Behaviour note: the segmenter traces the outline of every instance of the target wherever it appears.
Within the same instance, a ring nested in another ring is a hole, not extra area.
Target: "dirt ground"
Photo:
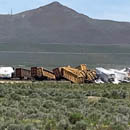
[[[54,83],[61,82],[67,83],[71,83],[68,81],[66,81],[62,80],[64,81],[59,81],[47,80],[39,81],[25,80],[0,80],[0,84],[18,84],[16,83],[21,84],[26,83],[24,84],[29,83],[31,84],[32,83],[47,82],[52,83],[50,82]]]

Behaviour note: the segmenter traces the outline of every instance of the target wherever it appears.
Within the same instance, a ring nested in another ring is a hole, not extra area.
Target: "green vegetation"
[[[54,68],[60,66],[69,65],[76,66],[80,64],[86,64],[91,68],[99,66],[105,67],[122,68],[126,66],[129,67],[130,63],[129,56],[130,58],[130,45],[97,45],[93,44],[89,45],[85,45],[81,44],[82,45],[64,44],[37,44],[39,43],[34,44],[26,43],[27,44],[19,43],[1,43],[0,46],[0,58],[1,64],[6,65],[15,65],[36,66],[41,66],[41,65],[47,68]]]
[[[99,84],[101,85],[93,84],[80,84],[82,85],[75,84],[71,84],[67,82],[33,82],[35,83],[19,84],[0,84],[0,129],[3,130],[126,130],[130,129],[130,85],[128,84],[112,85],[114,84]]]

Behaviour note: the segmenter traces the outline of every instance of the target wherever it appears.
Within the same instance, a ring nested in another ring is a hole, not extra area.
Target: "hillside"
[[[75,43],[82,43],[87,44],[91,43],[98,44],[129,44],[130,42],[130,23],[122,22],[118,22],[106,20],[102,20],[92,19],[69,8],[65,6],[64,6],[57,2],[54,2],[50,4],[39,8],[23,12],[18,14],[12,15],[0,15],[0,43],[2,42],[6,42],[13,43],[11,42],[30,43],[70,43],[68,44]]]

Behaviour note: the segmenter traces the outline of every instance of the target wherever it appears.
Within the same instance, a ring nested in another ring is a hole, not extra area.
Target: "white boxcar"
[[[11,67],[0,67],[0,78],[11,78],[13,73],[14,73],[14,69]]]
[[[128,76],[128,73],[127,72],[123,72],[119,70],[114,69],[110,69],[110,72],[111,70],[114,74],[115,72],[116,79],[121,82],[125,81]]]
[[[96,72],[99,78],[100,79],[104,82],[106,83],[111,82],[113,82],[115,78],[115,73],[112,72],[108,70],[101,67],[97,68],[96,67]]]
[[[125,72],[125,69],[121,70],[113,69],[109,69],[107,70],[103,68],[96,68],[96,72],[99,77],[100,80],[99,79],[99,81],[97,80],[97,83],[101,83],[99,82],[101,80],[101,81],[108,83],[109,82],[116,84],[123,82],[130,82],[129,77],[129,72]]]

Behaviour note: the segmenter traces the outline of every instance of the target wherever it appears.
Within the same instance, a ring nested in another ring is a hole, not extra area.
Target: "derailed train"
[[[18,68],[14,69],[11,67],[0,67],[0,70],[4,68],[4,69],[3,73],[0,73],[0,78],[16,79],[21,80],[64,80],[68,80],[72,82],[73,83],[93,83],[97,78],[96,72],[97,71],[88,69],[86,65],[85,64],[81,64],[80,66],[74,68],[74,67],[69,66],[56,68],[51,71],[46,69],[42,67],[31,67],[30,69]],[[6,71],[6,76],[5,74]]]
[[[63,80],[67,80],[73,83],[112,83],[117,84],[123,82],[130,82],[130,68],[126,68],[122,70],[111,69],[97,68],[95,70],[89,69],[87,68],[86,64],[81,64],[80,66],[76,67],[67,66],[63,67],[56,68],[51,71],[46,69],[43,67],[31,67],[30,69],[18,68],[15,69],[11,67],[0,67],[0,78],[3,79],[9,79],[26,80]]]

